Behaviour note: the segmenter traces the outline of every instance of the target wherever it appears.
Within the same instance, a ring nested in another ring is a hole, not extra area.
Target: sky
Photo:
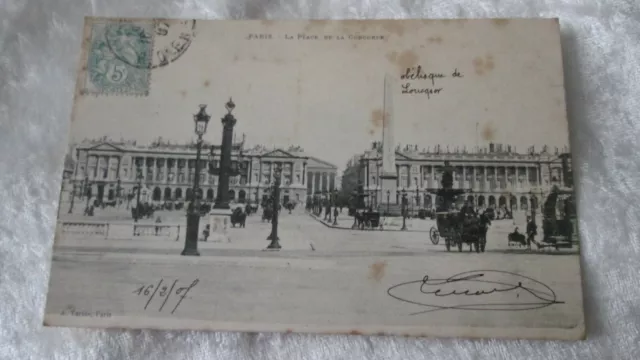
[[[169,65],[152,70],[149,96],[105,95],[77,96],[71,131],[71,141],[107,136],[147,143],[159,137],[177,142],[194,140],[193,116],[203,103],[212,117],[204,140],[216,143],[221,141],[221,118],[226,112],[224,104],[232,96],[236,106],[236,139],[245,132],[249,146],[257,144],[281,146],[300,145],[310,154],[343,168],[352,156],[371,147],[371,142],[382,140],[383,81],[387,73],[394,81],[391,101],[396,143],[409,144],[432,148],[437,144],[471,148],[491,142],[511,144],[523,152],[531,145],[568,146],[568,140],[563,73],[557,22],[551,20],[501,24],[489,22],[412,22],[400,29],[381,22],[317,23],[310,25],[305,22],[198,22],[195,38],[184,54]],[[442,73],[444,78],[408,81],[401,78],[407,68],[420,65],[423,73]],[[402,94],[402,85],[415,89],[442,89],[436,94]],[[349,40],[349,34],[385,36],[387,40]],[[247,40],[248,34],[271,34],[271,40]],[[298,34],[318,35],[319,40],[298,40]],[[455,70],[463,77],[451,77]],[[82,75],[77,88],[84,86]],[[157,40],[156,48],[164,46]],[[344,34],[345,40],[335,39]]]

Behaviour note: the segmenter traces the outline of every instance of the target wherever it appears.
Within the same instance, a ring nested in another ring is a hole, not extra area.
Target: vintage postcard
[[[44,323],[50,326],[334,333],[379,335],[581,339],[585,336],[578,233],[565,98],[559,24],[557,19],[309,21],[206,21],[186,19],[86,18],[63,179]]]

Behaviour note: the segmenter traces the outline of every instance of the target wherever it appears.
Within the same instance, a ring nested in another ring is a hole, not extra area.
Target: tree
[[[362,171],[360,163],[357,161],[352,161],[350,160],[347,164],[346,168],[343,172],[341,182],[341,188],[338,195],[338,200],[341,205],[345,206],[349,206],[353,193],[358,191],[358,186],[362,179]]]

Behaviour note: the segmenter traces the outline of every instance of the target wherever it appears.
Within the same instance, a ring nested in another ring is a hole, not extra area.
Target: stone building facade
[[[141,200],[156,203],[167,201],[187,201],[193,198],[193,184],[195,175],[196,149],[195,144],[181,145],[157,142],[150,145],[138,145],[133,142],[116,142],[103,140],[84,142],[75,147],[76,157],[75,167],[71,176],[69,190],[75,188],[75,196],[87,197],[99,202],[130,201],[137,193],[138,183],[141,183]],[[232,145],[232,162],[238,166],[240,174],[230,178],[229,194],[232,201],[241,203],[249,201],[256,203],[270,194],[269,188],[274,183],[274,169],[281,167],[281,201],[305,202],[309,187],[317,188],[317,174],[326,174],[328,180],[335,178],[337,168],[326,162],[308,155],[299,146],[286,149],[269,148],[261,146],[245,149],[243,142]],[[206,202],[213,202],[217,194],[218,176],[209,174],[207,170],[210,160],[216,168],[219,164],[220,147],[213,144],[214,152],[213,158],[209,154],[210,144],[205,144],[201,156],[200,188],[203,190],[197,194]]]
[[[546,146],[538,151],[532,146],[524,153],[517,153],[514,148],[500,144],[489,144],[488,148],[479,148],[472,152],[465,149],[447,149],[437,146],[431,150],[419,150],[417,146],[408,146],[396,148],[396,163],[398,198],[405,190],[411,208],[435,208],[437,199],[428,189],[439,189],[444,162],[448,160],[454,169],[454,188],[469,190],[465,199],[477,207],[504,207],[514,210],[526,210],[540,205],[553,186],[560,188],[572,187],[570,164],[571,158],[567,148],[550,150]],[[387,203],[386,194],[382,193],[379,179],[382,164],[381,143],[375,142],[370,149],[359,156],[359,164],[363,170],[361,179],[369,202],[375,207],[380,204]]]

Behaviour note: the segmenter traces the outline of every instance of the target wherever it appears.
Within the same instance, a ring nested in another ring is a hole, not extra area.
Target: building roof
[[[114,141],[107,138],[102,138],[97,140],[85,140],[78,145],[76,149],[81,149],[112,150],[126,152],[156,152],[183,154],[196,151],[196,143],[172,143],[168,141],[164,141],[160,139],[150,144],[139,144],[134,141]],[[280,157],[303,158],[308,160],[307,167],[337,170],[335,165],[308,154],[299,146],[291,146],[287,148],[269,147],[261,145],[257,145],[251,148],[245,148],[244,139],[243,142],[232,144],[232,151],[241,151],[244,156],[269,157]],[[221,149],[221,145],[204,142],[204,146],[212,147],[217,150]]]
[[[527,152],[518,152],[515,147],[507,146],[500,144],[490,144],[489,147],[478,148],[469,151],[465,148],[458,147],[454,148],[444,147],[437,145],[432,148],[420,149],[416,146],[406,146],[403,148],[397,147],[395,152],[396,160],[400,159],[415,160],[479,160],[510,160],[553,161],[558,160],[562,156],[568,153],[568,148],[562,149],[562,153],[556,148],[554,153],[550,152],[546,146],[539,151],[535,151],[535,147],[530,147]],[[373,144],[372,148],[365,151],[362,156],[366,159],[382,159],[382,144],[378,142]]]
[[[77,147],[77,149],[91,149],[103,147],[111,147],[115,150],[120,151],[131,151],[135,152],[148,151],[156,151],[170,153],[182,153],[196,150],[196,142],[187,143],[155,142],[149,144],[139,144],[135,141],[114,141],[107,139],[102,139],[98,140],[86,140],[80,143]],[[203,146],[213,146],[214,149],[220,149],[221,145],[212,144],[207,142],[203,142]],[[237,150],[241,149],[244,145],[241,143],[236,143],[232,145],[232,149]]]

